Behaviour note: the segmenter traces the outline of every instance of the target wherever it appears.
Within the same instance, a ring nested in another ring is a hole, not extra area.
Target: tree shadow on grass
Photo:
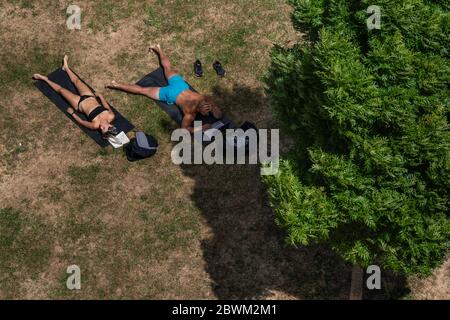
[[[211,231],[209,236],[202,240],[202,247],[206,270],[212,279],[214,292],[219,299],[245,299],[260,298],[280,294],[278,297],[308,298],[344,298],[348,291],[350,277],[349,268],[338,256],[325,247],[316,246],[296,248],[284,245],[284,236],[280,228],[276,226],[274,215],[269,205],[261,179],[259,165],[182,165],[183,173],[195,180],[192,200],[201,212]],[[263,127],[267,124],[260,120],[265,109],[268,114],[267,99],[263,92],[240,86],[235,86],[231,89],[214,88],[213,92],[216,102],[225,109],[227,115],[240,122],[246,120],[255,121],[257,125]]]
[[[242,165],[216,165],[212,166],[196,165],[184,165],[184,173],[196,180],[192,197],[211,230],[211,235],[202,240],[202,248],[207,271],[213,282],[213,289],[218,299],[244,299],[261,298],[271,295],[270,290],[281,292],[295,298],[310,299],[318,298],[331,299],[345,298],[350,284],[349,267],[338,257],[326,247],[315,246],[295,248],[284,245],[282,231],[275,225],[274,216],[265,196],[265,191],[260,179],[258,167]]]
[[[201,212],[211,231],[202,241],[202,246],[206,270],[212,279],[214,292],[218,299],[251,299],[268,297],[283,298],[289,297],[303,299],[348,299],[351,275],[351,266],[343,260],[328,247],[316,245],[297,248],[285,245],[283,232],[275,223],[275,216],[269,205],[266,191],[261,179],[259,165],[182,165],[183,173],[196,181],[191,199]],[[252,116],[261,113],[261,108],[268,109],[267,100],[263,93],[246,87],[235,87],[231,89],[213,88],[214,96],[219,105],[223,106],[228,115],[240,112],[242,119],[253,120]],[[267,124],[256,122],[260,127]]]

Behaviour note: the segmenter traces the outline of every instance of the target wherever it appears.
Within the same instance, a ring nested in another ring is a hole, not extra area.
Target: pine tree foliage
[[[283,127],[296,141],[296,147],[282,158],[279,174],[265,178],[271,201],[277,215],[278,224],[287,230],[289,243],[305,245],[314,242],[328,243],[348,261],[360,265],[378,264],[399,272],[427,275],[440,263],[450,248],[450,225],[449,202],[450,178],[449,88],[450,72],[449,52],[450,34],[450,1],[414,0],[393,1],[389,0],[289,0],[294,8],[292,19],[295,27],[307,34],[305,41],[290,48],[276,47],[272,54],[272,64],[266,80],[275,113]],[[381,10],[381,29],[369,30],[366,25],[367,7],[377,5]]]

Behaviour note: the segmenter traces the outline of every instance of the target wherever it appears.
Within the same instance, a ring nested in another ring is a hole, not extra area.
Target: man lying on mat
[[[144,87],[134,84],[120,84],[113,80],[106,88],[121,90],[130,93],[144,95],[152,99],[162,101],[170,105],[176,104],[183,109],[184,117],[180,126],[194,133],[193,123],[198,112],[206,117],[210,112],[214,118],[221,119],[223,114],[219,107],[215,104],[211,97],[197,93],[189,89],[189,86],[178,72],[172,69],[170,61],[164,53],[159,45],[155,45],[149,49],[159,56],[160,62],[163,68],[165,76],[168,81],[168,86],[162,87]],[[203,131],[211,128],[211,124],[204,124],[202,127]]]
[[[50,80],[45,76],[36,73],[33,77],[36,80],[40,80],[44,81],[54,90],[65,98],[71,106],[66,111],[80,124],[92,130],[100,130],[103,135],[112,134],[116,134],[116,128],[111,123],[114,121],[115,115],[110,106],[103,96],[101,95],[96,96],[92,91],[68,66],[68,58],[66,55],[63,60],[63,69],[68,75],[70,79],[77,89],[80,95],[77,95]],[[89,121],[86,121],[80,118],[74,111],[85,113]]]

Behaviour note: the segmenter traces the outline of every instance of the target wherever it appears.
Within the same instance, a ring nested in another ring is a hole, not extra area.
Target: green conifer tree
[[[276,213],[278,224],[287,230],[288,243],[306,245],[314,242],[327,243],[346,260],[360,266],[375,264],[403,273],[427,275],[440,263],[450,248],[450,225],[449,202],[450,179],[449,86],[450,1],[414,0],[393,1],[389,0],[289,0],[294,8],[292,17],[295,28],[307,34],[305,40],[291,48],[276,47],[272,54],[272,64],[266,80],[275,113],[284,129],[295,141],[295,147],[282,158],[279,174],[265,178],[271,203]],[[381,29],[369,29],[365,23],[369,15],[366,8],[376,4],[381,10]]]

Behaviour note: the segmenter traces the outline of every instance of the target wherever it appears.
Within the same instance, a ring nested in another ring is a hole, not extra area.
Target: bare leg
[[[79,78],[76,74],[74,74],[72,70],[69,68],[68,63],[68,56],[66,55],[63,60],[63,69],[68,75],[70,79],[77,89],[81,96],[82,95],[89,95],[94,96],[94,94],[90,88],[84,83]]]
[[[35,74],[33,77],[37,80],[41,80],[46,82],[54,91],[62,95],[70,104],[76,111],[77,109],[80,98],[79,96],[74,94],[70,91],[62,87],[54,82],[50,80],[45,76],[43,76],[39,74]]]
[[[161,64],[164,70],[164,72],[166,79],[170,79],[170,78],[175,75],[179,73],[178,72],[172,68],[170,61],[163,51],[162,50],[159,44],[153,46],[151,46],[150,49],[155,52],[158,56]]]
[[[105,86],[110,89],[114,89],[119,90],[130,93],[143,95],[155,100],[159,100],[159,93],[160,87],[142,87],[138,85],[132,84],[120,84],[115,81],[112,81],[110,85]]]

